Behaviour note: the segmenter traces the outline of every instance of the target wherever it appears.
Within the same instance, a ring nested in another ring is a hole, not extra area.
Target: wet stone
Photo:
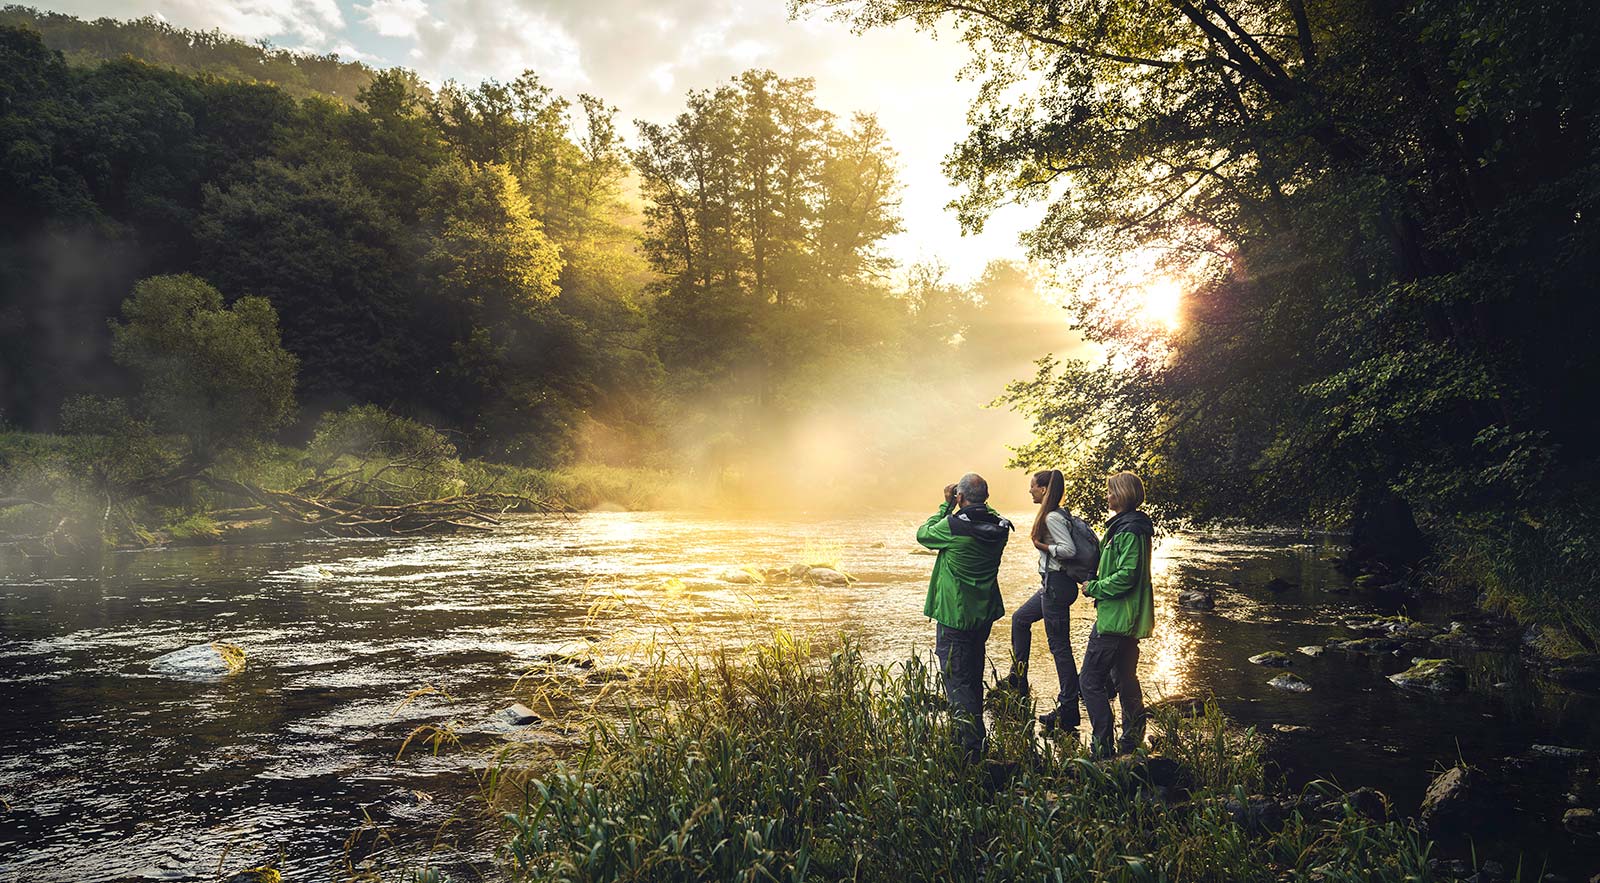
[[[541,717],[522,703],[514,703],[500,713],[503,719],[508,723],[514,726],[526,726],[540,723]]]
[[[1388,676],[1390,681],[1403,688],[1426,690],[1439,693],[1458,692],[1466,688],[1467,679],[1465,669],[1451,659],[1412,659],[1413,666],[1406,671]]]
[[[1250,657],[1248,661],[1254,664],[1271,667],[1287,667],[1293,664],[1292,658],[1287,654],[1281,651],[1267,651]]]
[[[1285,735],[1292,735],[1312,732],[1312,728],[1308,726],[1276,723],[1270,725],[1270,728],[1273,732]]]
[[[1313,658],[1321,656],[1326,651],[1324,647],[1317,645],[1306,645],[1297,648],[1297,652]]]
[[[1480,791],[1473,773],[1465,766],[1457,766],[1443,772],[1432,781],[1425,792],[1421,806],[1420,819],[1431,835],[1436,837],[1464,830],[1486,814],[1480,812]]]
[[[1568,832],[1581,837],[1590,838],[1600,837],[1600,817],[1595,810],[1587,808],[1572,808],[1565,812],[1562,819],[1562,825]]]
[[[1212,610],[1215,606],[1215,599],[1211,593],[1198,590],[1188,590],[1180,593],[1178,597],[1179,606],[1187,609],[1198,610]]]
[[[218,642],[190,646],[161,655],[149,662],[151,672],[183,678],[220,678],[243,669],[245,662],[245,652],[236,646]]]
[[[809,582],[821,585],[847,585],[850,580],[846,575],[834,569],[825,567],[810,567],[803,577]]]
[[[1274,688],[1290,692],[1303,693],[1311,691],[1311,685],[1295,674],[1286,672],[1270,680],[1268,684]]]
[[[1534,754],[1554,759],[1575,760],[1584,758],[1587,754],[1586,750],[1562,746],[1539,744],[1534,744],[1529,750]]]

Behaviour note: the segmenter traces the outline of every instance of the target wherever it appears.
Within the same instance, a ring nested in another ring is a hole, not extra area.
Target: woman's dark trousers
[[[1113,722],[1109,698],[1114,691],[1120,698],[1122,717],[1122,738],[1118,751],[1132,751],[1143,742],[1145,713],[1137,671],[1140,650],[1139,639],[1127,636],[1101,635],[1096,628],[1091,630],[1081,674],[1081,687],[1084,705],[1092,728],[1092,749],[1098,756],[1111,753],[1113,741]]]
[[[982,679],[986,644],[992,627],[991,621],[969,629],[957,629],[937,623],[935,653],[941,669],[946,695],[956,719],[953,729],[956,741],[965,749],[968,761],[979,762],[984,754],[985,731],[983,718]]]
[[[1056,705],[1061,711],[1060,725],[1075,727],[1079,718],[1079,672],[1073,656],[1070,632],[1070,608],[1078,593],[1077,586],[1063,571],[1041,574],[1042,588],[1012,614],[1011,637],[1014,666],[1026,665],[1031,658],[1032,628],[1035,623],[1043,621],[1049,649],[1054,662],[1060,687]]]

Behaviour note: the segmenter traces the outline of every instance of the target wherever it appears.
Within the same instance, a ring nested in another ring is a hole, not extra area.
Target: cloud
[[[356,5],[356,10],[362,14],[364,22],[382,37],[416,37],[419,23],[428,16],[427,4],[421,0],[373,0],[368,5]]]

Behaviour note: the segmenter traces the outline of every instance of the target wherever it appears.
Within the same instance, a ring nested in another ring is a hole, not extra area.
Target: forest
[[[3,14],[7,213],[0,225],[0,420],[16,431],[86,437],[158,440],[166,459],[94,465],[77,471],[103,476],[89,495],[145,498],[172,519],[206,506],[169,478],[224,460],[263,462],[262,444],[302,445],[340,419],[370,418],[360,455],[370,460],[397,421],[443,433],[454,453],[486,463],[529,468],[686,464],[693,479],[717,487],[772,465],[754,451],[825,409],[833,421],[878,396],[955,384],[968,398],[991,399],[1006,378],[985,365],[1025,365],[1054,344],[994,346],[1011,326],[1051,316],[1026,267],[999,263],[972,285],[949,284],[938,267],[915,267],[898,279],[879,245],[899,228],[895,151],[870,113],[842,119],[816,105],[811,82],[753,69],[718,87],[692,92],[670,125],[638,124],[637,148],[626,147],[616,110],[598,96],[558,97],[531,71],[511,81],[428,88],[409,72],[286,53],[148,20],[91,22],[9,6]],[[122,335],[175,315],[220,322],[246,304],[260,313],[261,341],[253,350],[201,353],[212,345],[198,338],[121,347]],[[885,465],[913,437],[881,417],[870,450]],[[161,319],[134,315],[141,300],[163,301]],[[245,399],[222,379],[231,371],[253,388]]]
[[[998,264],[969,287],[946,283],[938,267],[893,267],[880,245],[900,228],[894,147],[871,114],[839,115],[816,106],[810,81],[758,69],[688,95],[671,123],[638,122],[634,139],[602,96],[558,97],[531,71],[511,81],[429,88],[409,72],[277,51],[147,20],[91,22],[9,6],[4,13],[5,218],[0,219],[0,419],[22,433],[138,431],[183,442],[169,460],[210,461],[249,443],[307,444],[323,419],[363,407],[441,431],[461,456],[522,467],[672,462],[711,482],[783,469],[748,452],[819,414],[855,413],[848,430],[887,468],[934,422],[872,404],[954,389],[997,392],[1009,366],[1047,357],[1003,395],[1036,426],[1015,465],[1068,467],[1071,503],[1094,510],[1098,474],[1134,467],[1162,486],[1160,513],[1178,523],[1309,523],[1349,529],[1356,565],[1392,581],[1478,586],[1487,605],[1557,625],[1588,649],[1600,642],[1600,604],[1593,590],[1596,412],[1580,404],[1600,365],[1586,341],[1594,321],[1597,82],[1591,69],[1592,25],[1585,4],[1247,4],[1236,14],[1174,0],[1179,21],[1112,2],[1069,17],[1049,4],[801,3],[865,27],[951,23],[986,60],[971,133],[946,162],[969,230],[1011,199],[1042,201],[1048,212],[1026,241],[1034,257],[1069,277],[1068,323],[1055,323],[1028,267]],[[233,367],[261,388],[253,415],[220,431],[178,424],[209,391],[160,353],[117,343],[138,326],[136,282],[151,300],[168,287],[202,292],[194,317],[253,311],[290,361],[264,374],[250,359],[278,357],[272,340]],[[1080,270],[1132,258],[1183,282],[1182,324],[1169,330],[1130,320],[1125,297]],[[1040,324],[1060,329],[1039,339],[1015,331]]]

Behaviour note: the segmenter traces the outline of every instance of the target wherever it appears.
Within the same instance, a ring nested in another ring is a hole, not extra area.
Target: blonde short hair
[[[1142,480],[1135,473],[1124,471],[1108,476],[1107,481],[1108,496],[1117,511],[1126,511],[1137,508],[1145,501],[1145,489]]]

